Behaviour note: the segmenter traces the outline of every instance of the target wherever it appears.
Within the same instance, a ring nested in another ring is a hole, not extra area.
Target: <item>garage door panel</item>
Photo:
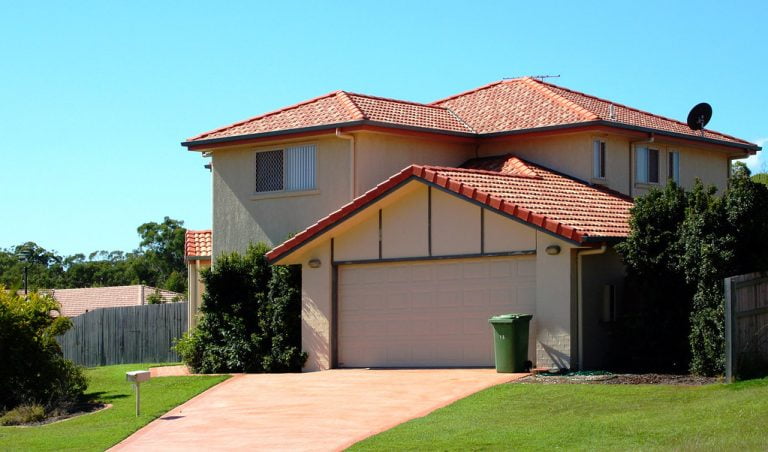
[[[528,259],[526,260],[521,260],[517,262],[517,276],[524,276],[535,277],[536,272],[535,259]]]
[[[433,278],[433,270],[431,266],[425,265],[415,265],[412,270],[412,281],[431,281]]]
[[[459,289],[447,290],[438,290],[437,296],[434,304],[436,308],[446,308],[458,306],[462,306],[462,301],[463,295]]]
[[[394,292],[387,293],[386,298],[386,308],[390,310],[410,310],[411,304],[411,294],[406,291],[400,291]]]
[[[493,315],[512,311],[533,312],[535,275],[520,276],[520,262],[535,260],[529,257],[474,260],[426,261],[394,264],[342,265],[339,272],[339,365],[347,367],[491,366],[493,362],[492,336],[488,318]]]
[[[472,288],[470,289],[465,289],[462,291],[463,299],[463,305],[470,307],[487,306],[489,302],[488,297],[488,290],[484,288]]]
[[[488,262],[470,262],[463,265],[463,275],[464,279],[476,279],[478,278],[487,279],[489,275]]]
[[[443,262],[445,263],[435,264],[434,270],[436,273],[436,279],[440,281],[453,281],[460,280],[462,275],[462,267],[460,264]]]

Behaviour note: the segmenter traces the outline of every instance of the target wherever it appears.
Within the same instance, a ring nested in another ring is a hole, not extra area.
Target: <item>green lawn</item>
[[[508,450],[512,449],[537,450],[766,450],[768,444],[768,378],[729,385],[713,385],[698,387],[667,386],[506,384],[493,387],[436,411],[429,415],[406,423],[354,445],[350,450]]]
[[[0,427],[0,450],[94,450],[101,451],[115,444],[159,416],[228,377],[224,376],[207,376],[165,377],[152,379],[141,386],[141,416],[135,417],[135,400],[131,384],[125,381],[125,371],[145,369],[153,365],[147,364],[129,364],[86,369],[89,380],[88,393],[93,395],[96,400],[114,405],[108,409],[53,424],[34,427]]]

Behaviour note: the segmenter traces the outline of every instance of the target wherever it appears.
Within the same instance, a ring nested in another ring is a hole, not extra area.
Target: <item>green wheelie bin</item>
[[[505,373],[524,372],[526,363],[528,360],[528,348],[529,326],[532,315],[513,313],[491,317],[488,322],[493,326],[494,332],[494,340],[495,362],[497,373]]]

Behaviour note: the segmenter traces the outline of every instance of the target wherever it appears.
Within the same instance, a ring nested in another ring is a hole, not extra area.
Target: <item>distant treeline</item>
[[[141,239],[137,249],[132,252],[112,251],[95,251],[87,255],[81,254],[62,256],[51,250],[46,250],[32,241],[6,249],[0,249],[0,285],[13,289],[23,288],[23,274],[26,266],[29,289],[104,287],[109,286],[142,284],[184,293],[187,285],[187,272],[183,254],[184,250],[185,230],[181,221],[165,217],[161,223],[149,222],[141,225],[136,229]]]

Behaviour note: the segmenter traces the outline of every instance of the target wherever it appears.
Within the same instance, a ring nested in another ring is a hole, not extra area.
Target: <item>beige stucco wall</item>
[[[480,212],[480,207],[457,197],[437,189],[432,189],[432,248],[434,256],[447,255],[476,254],[481,253]]]
[[[382,209],[382,258],[391,258],[429,256],[428,241],[429,226],[428,213],[428,186],[422,182],[413,181],[348,220],[334,231],[336,261],[378,259],[378,210]],[[480,234],[481,218],[480,207],[439,189],[432,188],[431,226],[432,230],[432,256],[481,254],[481,236],[484,240],[484,252],[489,253],[532,250],[536,248],[536,231],[530,227],[486,209],[484,215],[484,234]]]
[[[355,133],[357,150],[356,155],[357,182],[356,192],[360,195],[404,168],[412,164],[420,164],[444,166],[456,166],[475,156],[475,145],[471,143],[458,143],[448,140],[439,140],[426,138],[390,135],[379,133]]]
[[[573,176],[583,180],[590,180],[592,173],[592,135],[587,133],[578,133],[546,137],[530,138],[513,137],[503,140],[491,140],[481,144],[477,153],[482,157],[507,154],[512,154],[535,163]]]
[[[571,335],[574,326],[575,286],[574,272],[575,268],[575,250],[571,244],[545,233],[537,231],[536,288],[536,311],[532,322],[536,332],[536,366],[544,367],[571,368],[574,364],[572,360],[573,353]],[[562,249],[558,255],[548,255],[545,250],[549,245],[558,245]]]
[[[202,298],[205,291],[205,287],[199,273],[205,269],[210,267],[212,261],[208,260],[189,260],[188,264],[188,329],[192,329],[197,323],[199,310],[202,305]]]
[[[331,265],[330,240],[322,240],[311,248],[302,251],[301,255],[297,255],[297,261],[302,263],[302,304],[301,308],[302,328],[302,350],[309,355],[302,371],[310,371],[325,370],[331,368],[331,330],[332,308],[332,278],[333,266]],[[318,259],[321,263],[320,268],[311,268],[305,263],[311,259]]]
[[[351,141],[326,135],[314,139],[279,141],[268,144],[215,149],[213,153],[213,244],[214,256],[231,251],[244,251],[250,242],[263,241],[273,246],[281,243],[291,234],[299,232],[352,199],[351,178]],[[474,155],[474,145],[446,140],[432,140],[419,137],[398,136],[367,132],[355,132],[355,196],[358,196],[411,164],[422,164],[456,166]],[[255,152],[282,149],[288,145],[313,144],[317,146],[316,190],[296,193],[255,194]]]
[[[511,250],[536,250],[536,231],[532,228],[516,221],[512,221],[508,218],[494,212],[485,208],[484,217],[484,252],[488,253],[503,252]]]
[[[669,152],[677,151],[680,155],[679,171],[680,177],[680,185],[689,190],[694,184],[697,178],[708,185],[715,185],[720,192],[726,188],[730,172],[729,154],[719,151],[685,146],[656,139],[653,143],[637,143],[632,148],[645,147],[659,150],[659,166],[660,184],[641,184],[634,181],[636,173],[633,173],[633,189],[632,196],[640,196],[647,193],[650,188],[660,188],[666,185],[668,172],[668,158]],[[635,158],[635,151],[632,155],[632,166],[634,172]]]
[[[480,156],[511,154],[588,182],[599,184],[628,195],[636,196],[645,194],[651,186],[661,187],[666,184],[666,176],[668,172],[668,151],[680,151],[680,183],[685,188],[692,187],[696,177],[708,184],[714,184],[720,191],[727,186],[729,170],[729,154],[718,150],[691,146],[682,146],[677,143],[665,142],[663,137],[657,137],[652,144],[644,141],[635,143],[628,136],[599,132],[583,132],[548,137],[526,138],[511,137],[504,140],[492,140],[481,144],[478,150]],[[649,147],[660,150],[660,162],[659,166],[660,184],[638,184],[635,180],[635,157],[634,148],[642,146]],[[602,179],[593,179],[593,141],[598,139],[606,142],[606,177]]]
[[[406,196],[402,197],[398,202],[389,204],[382,208],[382,258],[393,258],[419,256],[428,256],[428,186],[414,181],[409,188],[410,193]]]
[[[244,251],[250,242],[263,241],[270,245],[281,244],[290,234],[299,232],[319,219],[350,201],[350,163],[349,145],[347,141],[331,137],[299,142],[291,144],[315,144],[317,149],[316,190],[296,193],[255,194],[255,152],[283,148],[287,145],[280,144],[218,149],[213,154],[213,251],[215,257],[223,252]]]

